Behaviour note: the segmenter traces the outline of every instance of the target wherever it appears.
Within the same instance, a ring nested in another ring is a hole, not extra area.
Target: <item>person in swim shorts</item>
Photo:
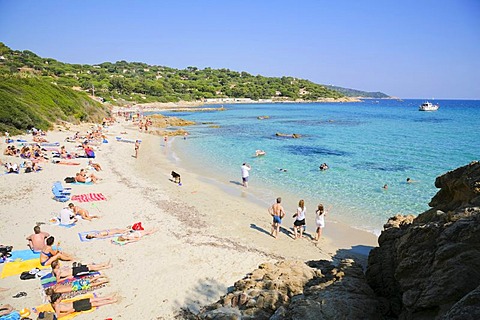
[[[273,218],[271,233],[271,235],[275,238],[277,238],[280,228],[281,223],[281,219],[285,216],[285,212],[281,204],[281,197],[276,198],[276,203],[269,207],[268,211],[269,213]]]
[[[94,264],[88,265],[78,264],[72,267],[60,267],[60,264],[57,260],[51,263],[52,273],[56,278],[57,282],[61,281],[63,279],[87,274],[91,272],[98,271],[105,269],[111,268],[112,266],[109,262],[101,264]]]
[[[97,307],[115,303],[118,301],[115,295],[104,297],[98,297],[82,299],[71,302],[61,302],[61,293],[53,293],[50,299],[51,304],[58,318],[65,316],[72,313],[77,312],[87,311],[95,307]]]

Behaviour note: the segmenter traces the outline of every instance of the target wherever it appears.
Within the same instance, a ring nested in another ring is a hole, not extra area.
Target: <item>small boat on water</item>
[[[419,111],[434,111],[438,110],[439,106],[440,105],[434,104],[430,103],[432,102],[425,101],[427,102],[422,103],[419,108]]]

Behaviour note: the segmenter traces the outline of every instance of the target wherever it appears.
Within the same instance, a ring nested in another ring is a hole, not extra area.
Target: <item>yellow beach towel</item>
[[[18,275],[25,271],[29,271],[35,268],[41,269],[50,268],[50,266],[41,266],[39,257],[34,259],[19,261],[8,262],[4,264],[3,265],[3,269],[0,278],[3,278],[11,276]]]
[[[37,313],[44,312],[54,312],[54,310],[51,304],[44,304],[35,308]],[[62,320],[66,320],[71,319],[75,317],[81,313],[88,313],[92,312],[97,308],[93,306],[91,310],[80,312],[75,312],[71,314],[61,317]],[[88,294],[80,296],[79,296],[69,299],[62,300],[62,302],[71,302],[82,299],[89,298],[94,298],[93,294]]]

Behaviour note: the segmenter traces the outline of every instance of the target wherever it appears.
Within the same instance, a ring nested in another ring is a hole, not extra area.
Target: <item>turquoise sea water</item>
[[[437,190],[434,185],[435,177],[480,158],[480,101],[448,100],[435,100],[441,106],[437,112],[421,112],[417,110],[423,100],[368,100],[358,103],[264,104],[247,104],[224,105],[227,111],[187,113],[162,113],[204,123],[188,128],[190,135],[187,140],[176,138],[175,145],[179,159],[194,161],[197,170],[201,170],[202,174],[236,186],[240,179],[240,166],[244,161],[252,165],[249,191],[266,203],[271,203],[275,197],[289,195],[296,202],[284,204],[288,211],[293,211],[299,199],[304,198],[311,215],[319,202],[333,205],[331,218],[378,234],[388,217],[398,214],[418,214],[429,208],[428,203]],[[302,139],[275,137],[276,132],[302,134]],[[252,157],[256,149],[264,149],[267,154],[259,158]],[[331,168],[323,172],[319,170],[319,165],[325,161]],[[258,116],[268,115],[270,119],[258,120]],[[416,182],[407,185],[407,176]],[[385,183],[389,185],[387,191],[382,188]],[[288,172],[280,172],[282,167]]]

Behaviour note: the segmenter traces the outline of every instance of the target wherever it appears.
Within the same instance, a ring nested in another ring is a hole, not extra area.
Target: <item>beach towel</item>
[[[27,249],[23,250],[16,250],[11,252],[11,257],[9,258],[13,261],[17,260],[18,259],[24,260],[39,259],[40,255],[40,253],[35,253],[30,249]]]
[[[17,320],[21,319],[20,313],[18,311],[14,311],[8,314],[9,315],[0,316],[0,320]]]
[[[101,201],[105,201],[107,200],[105,196],[101,193],[88,193],[90,194],[86,194],[76,195],[72,196],[71,200],[73,201],[84,202]]]
[[[36,313],[43,312],[54,312],[54,310],[50,303],[44,304],[34,308]],[[92,312],[97,309],[95,308],[97,307],[92,307],[92,309],[87,311],[79,312],[75,312],[71,314],[61,317],[62,320],[66,320],[71,319],[75,317],[81,313],[88,313]],[[83,295],[70,299],[62,300],[62,302],[71,302],[82,299],[88,298],[92,298],[95,296],[94,295],[90,293],[90,294]]]
[[[87,239],[86,236],[88,234],[94,234],[100,232],[95,230],[94,231],[80,232],[78,233],[80,240],[80,241],[84,242],[88,242],[96,240],[101,240],[106,238],[117,237],[122,234],[113,234],[109,236],[101,238],[97,238]]]
[[[54,142],[52,143],[40,143],[41,147],[42,146],[57,147],[61,145],[60,144],[59,142]]]
[[[78,182],[76,181],[69,184],[74,185],[93,185],[94,183],[92,181],[88,182]]]
[[[44,276],[43,275],[40,279],[40,283],[44,289],[48,288],[56,284],[56,277],[50,272]],[[86,277],[92,277],[100,274],[99,272],[95,271],[87,274],[69,278],[61,280],[59,283],[69,283],[74,280],[79,279]]]
[[[111,243],[122,246],[128,243],[130,243],[125,241],[120,241],[118,240],[118,236],[111,240],[111,242],[113,242]]]
[[[41,269],[50,268],[50,266],[41,266],[39,258],[33,259],[21,261],[6,262],[8,263],[3,264],[3,269],[0,278],[3,278],[11,276],[18,275],[25,271],[29,271],[35,268]]]

